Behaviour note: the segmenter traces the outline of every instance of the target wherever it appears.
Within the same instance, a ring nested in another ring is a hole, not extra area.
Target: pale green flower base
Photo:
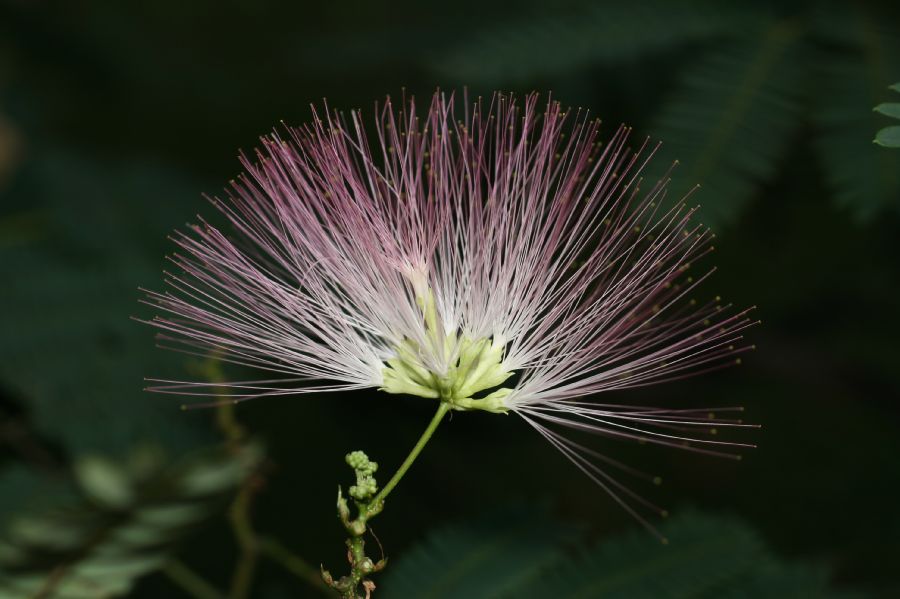
[[[432,292],[427,289],[418,301],[424,315],[427,340],[423,346],[407,338],[395,350],[397,355],[389,360],[382,372],[383,380],[380,390],[394,394],[406,394],[441,400],[455,410],[483,410],[495,413],[507,413],[504,401],[513,390],[508,388],[498,389],[480,398],[473,398],[476,394],[500,386],[514,374],[503,365],[505,343],[497,337],[472,339],[456,332],[444,333],[438,317]],[[423,355],[453,358],[445,372],[435,372],[424,366]]]

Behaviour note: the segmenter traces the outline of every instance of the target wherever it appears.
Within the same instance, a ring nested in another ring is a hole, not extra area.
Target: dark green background
[[[119,453],[140,440],[159,442],[174,454],[215,438],[211,412],[180,412],[179,400],[142,393],[142,376],[185,373],[183,358],[154,349],[152,331],[128,319],[152,314],[138,303],[138,285],[160,289],[168,231],[211,209],[199,194],[216,192],[238,172],[237,149],[249,149],[280,120],[303,123],[311,101],[370,111],[374,101],[405,88],[421,98],[442,89],[549,91],[566,104],[588,107],[613,129],[621,121],[665,142],[660,163],[679,157],[678,185],[705,184],[697,199],[718,233],[715,277],[705,288],[741,305],[756,304],[763,323],[749,334],[760,348],[741,367],[683,383],[610,396],[615,402],[746,405],[748,419],[764,427],[750,437],[760,445],[739,463],[597,440],[594,446],[665,478],[666,485],[641,491],[675,510],[687,506],[742,515],[783,555],[828,563],[835,582],[887,596],[900,591],[895,570],[900,551],[899,511],[900,271],[900,153],[872,145],[875,130],[890,123],[871,108],[894,98],[886,86],[900,80],[900,14],[880,4],[766,3],[704,3],[470,2],[172,2],[0,2],[0,396],[2,509],[13,513],[29,491],[9,473],[23,468],[57,478],[83,452]],[[239,406],[239,419],[268,445],[271,464],[254,512],[258,527],[277,534],[310,562],[342,563],[341,532],[332,516],[335,485],[350,482],[342,455],[362,448],[388,469],[399,462],[431,415],[431,405],[372,392],[259,400]],[[519,419],[457,413],[443,427],[375,525],[390,555],[400,555],[433,526],[520,500],[549,501],[563,519],[586,522],[597,536],[637,525]],[[183,546],[182,557],[211,579],[224,581],[234,555],[223,520],[215,520]],[[297,584],[268,564],[260,573],[259,595]],[[162,577],[143,580],[134,596],[159,597],[175,592]]]

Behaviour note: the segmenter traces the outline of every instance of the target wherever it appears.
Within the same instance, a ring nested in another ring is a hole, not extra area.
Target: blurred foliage
[[[883,128],[877,132],[874,142],[882,146],[895,148],[900,147],[900,126],[895,125]],[[895,102],[878,104],[874,109],[876,112],[895,119],[900,119],[900,103]],[[900,92],[900,83],[896,83],[888,87],[893,91]]]
[[[677,5],[661,0],[652,0],[633,5],[621,3],[563,3],[550,13],[535,10],[493,23],[462,38],[446,52],[435,57],[434,62],[439,70],[473,83],[528,83],[539,77],[579,69],[586,69],[605,62],[626,61],[689,44],[729,37],[735,31],[748,24],[758,27],[763,17],[751,8],[733,3],[729,6],[714,2],[699,2]]]
[[[53,150],[32,161],[20,173],[10,194],[17,199],[13,212],[0,219],[20,234],[0,247],[0,277],[10,283],[0,298],[0,312],[16,316],[4,323],[6,334],[0,337],[0,378],[28,414],[36,433],[60,443],[66,452],[121,450],[140,440],[163,440],[167,446],[187,448],[203,438],[170,402],[141,393],[143,376],[164,374],[156,370],[166,364],[165,356],[155,347],[150,333],[128,318],[137,311],[138,285],[159,280],[164,237],[177,222],[177,211],[167,206],[177,206],[188,185],[164,169],[124,164],[113,169],[115,177],[71,153]],[[115,418],[116,426],[101,426]],[[117,418],[125,409],[129,418]]]
[[[203,451],[169,465],[157,451],[144,448],[134,451],[128,459],[120,462],[98,455],[85,455],[77,460],[75,467],[77,487],[64,495],[57,493],[45,499],[43,506],[29,505],[10,514],[0,539],[0,598],[42,597],[64,599],[90,599],[123,596],[132,589],[135,579],[164,566],[174,544],[191,529],[222,507],[260,459],[260,451],[249,446],[236,453],[223,450]]]
[[[578,527],[559,521],[546,512],[520,506],[514,506],[501,512],[489,513],[459,525],[447,525],[429,533],[426,539],[392,562],[380,582],[384,597],[472,597],[512,597],[535,584],[542,574],[563,561],[563,548],[575,541],[582,531]]]
[[[159,288],[169,230],[210,211],[198,194],[218,189],[238,168],[233,155],[279,121],[305,122],[308,103],[327,96],[332,107],[370,109],[374,99],[401,89],[426,97],[437,86],[480,94],[508,86],[518,93],[552,90],[554,97],[611,121],[634,124],[635,142],[663,140],[653,177],[678,158],[671,194],[702,186],[694,198],[720,233],[714,291],[737,301],[760,304],[764,325],[753,334],[761,349],[740,371],[612,398],[615,402],[741,405],[764,427],[754,438],[761,448],[738,466],[597,440],[598,448],[665,479],[664,499],[734,510],[751,523],[691,514],[670,523],[671,546],[661,547],[645,532],[615,536],[630,520],[520,421],[456,417],[439,433],[381,517],[378,533],[393,560],[376,593],[403,596],[403,577],[418,583],[443,580],[443,593],[469,583],[491,592],[531,586],[533,592],[610,582],[613,564],[633,563],[621,585],[667,583],[671,589],[715,588],[719,596],[829,596],[829,578],[887,597],[900,595],[895,573],[900,523],[892,502],[900,488],[898,419],[900,252],[900,173],[895,155],[871,142],[893,113],[884,87],[900,74],[900,5],[881,2],[665,2],[599,3],[583,0],[503,2],[395,3],[175,2],[133,3],[0,0],[0,521],[57,525],[53,547],[2,534],[0,576],[5,584],[45,578],[61,564],[66,585],[126,557],[135,569],[102,577],[111,594],[132,586],[132,597],[178,597],[169,578],[151,574],[175,550],[209,581],[230,577],[237,548],[222,512],[231,488],[192,499],[177,489],[191,456],[214,456],[196,467],[231,480],[243,466],[215,449],[214,413],[178,411],[178,400],[143,393],[143,376],[197,377],[198,363],[154,348],[152,334],[129,317],[146,317],[138,286]],[[379,455],[388,470],[401,461],[426,419],[420,402],[361,393],[251,402],[238,409],[241,426],[265,438],[273,474],[254,498],[254,526],[273,531],[301,555],[334,564],[343,559],[332,514],[334,488],[350,438]],[[434,533],[425,544],[405,551],[436,523],[490,503],[505,506],[524,497],[549,499],[606,541],[584,541],[587,531],[543,514],[494,516]],[[208,526],[159,527],[159,542],[96,551],[134,526],[144,504],[195,504]],[[250,596],[275,599],[311,589],[308,563],[280,551],[283,570],[261,563]],[[134,469],[143,446],[164,450],[152,469]],[[85,552],[81,530],[101,539]],[[659,555],[680,555],[677,573]],[[537,476],[520,477],[523,458]],[[809,559],[826,561],[830,570],[807,565]]]
[[[754,529],[738,519],[685,511],[664,526],[665,544],[643,530],[590,543],[573,543],[575,529],[542,513],[519,509],[494,514],[472,522],[438,529],[389,568],[383,583],[384,598],[462,598],[474,599],[533,598],[633,598],[794,597],[840,598],[858,596],[830,589],[828,571],[823,567],[784,560],[769,549]]]
[[[458,80],[505,85],[537,80],[566,68],[579,70],[572,77],[596,78],[601,67],[625,60],[633,70],[653,62],[645,58],[666,55],[667,88],[646,90],[662,101],[650,108],[654,116],[640,131],[663,143],[654,177],[676,158],[683,165],[669,191],[679,198],[699,183],[705,189],[699,196],[707,222],[720,225],[735,222],[760,186],[771,182],[784,166],[783,159],[793,137],[807,134],[817,159],[828,176],[832,198],[861,219],[869,219],[883,210],[900,210],[900,178],[894,166],[872,148],[867,135],[872,118],[863,107],[875,105],[885,83],[900,70],[900,40],[895,29],[884,24],[897,14],[866,3],[805,3],[776,7],[769,2],[746,3],[697,0],[687,3],[654,2],[611,6],[588,3],[568,5],[549,17],[539,9],[462,38],[456,46],[433,57],[436,68]]]

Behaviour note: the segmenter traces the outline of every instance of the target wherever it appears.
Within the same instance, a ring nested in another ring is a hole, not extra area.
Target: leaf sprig
[[[253,444],[237,450],[220,448],[205,450],[173,463],[167,462],[159,452],[145,448],[118,462],[100,455],[80,457],[75,466],[77,492],[67,502],[16,514],[0,536],[0,599],[11,599],[25,597],[64,599],[91,599],[120,596],[130,591],[136,579],[165,565],[175,543],[199,523],[218,511],[261,458],[261,451]]]
[[[886,147],[893,148],[900,148],[900,125],[895,125],[882,128],[877,133],[873,143]],[[900,120],[900,103],[882,103],[875,107],[874,111],[894,119]],[[888,87],[893,91],[900,92],[900,81]]]

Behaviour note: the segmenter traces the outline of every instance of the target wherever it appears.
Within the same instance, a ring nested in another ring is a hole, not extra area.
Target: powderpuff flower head
[[[707,410],[666,409],[602,403],[602,393],[671,381],[733,363],[744,349],[741,332],[752,323],[745,311],[734,311],[716,299],[695,302],[694,291],[711,271],[695,275],[693,264],[712,250],[710,231],[693,221],[695,208],[666,199],[667,178],[646,182],[640,177],[654,150],[645,142],[634,152],[627,145],[630,130],[622,126],[604,143],[596,119],[531,94],[520,101],[505,94],[472,101],[437,92],[421,116],[413,100],[375,105],[374,135],[368,135],[362,114],[313,109],[312,123],[266,136],[253,156],[241,156],[245,173],[231,183],[225,198],[211,200],[229,222],[226,231],[204,221],[174,236],[176,272],[167,275],[168,292],[149,292],[148,301],[161,312],[152,322],[167,346],[273,372],[266,380],[224,383],[233,402],[266,396],[372,388],[445,403],[452,409],[517,414],[631,511],[631,500],[643,502],[605,470],[623,465],[567,438],[561,431],[570,428],[606,436],[719,453],[726,444],[705,436],[712,424],[739,425],[739,421],[710,419]],[[157,391],[214,396],[207,382],[158,381]]]

